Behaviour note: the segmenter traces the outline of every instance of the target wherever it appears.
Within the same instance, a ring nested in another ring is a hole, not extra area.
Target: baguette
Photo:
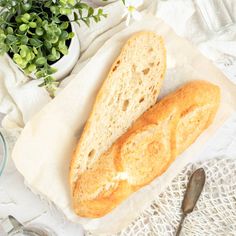
[[[70,169],[70,183],[72,194],[78,176],[82,174],[88,168],[100,157],[102,153],[109,149],[115,141],[118,138],[128,129],[135,120],[149,108],[156,103],[157,97],[164,77],[166,66],[166,55],[163,40],[161,37],[152,32],[139,32],[133,36],[127,41],[113,65],[98,94],[90,116],[87,122],[72,159]]]
[[[134,122],[130,129],[115,142],[91,167],[78,177],[73,197],[73,203],[75,211],[78,215],[85,217],[94,218],[103,216],[108,213],[135,191],[148,184],[155,178],[163,174],[177,156],[190,146],[205,129],[212,123],[220,103],[220,91],[219,87],[207,82],[201,81],[194,81],[185,85],[174,93],[170,94],[147,111],[138,119]]]

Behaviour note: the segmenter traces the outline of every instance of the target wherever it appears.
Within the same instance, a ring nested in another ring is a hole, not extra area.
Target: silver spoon
[[[179,236],[186,216],[193,211],[194,208],[199,198],[204,186],[206,177],[205,172],[203,168],[199,168],[194,172],[190,178],[185,194],[182,204],[182,210],[183,214],[176,233],[176,236]]]

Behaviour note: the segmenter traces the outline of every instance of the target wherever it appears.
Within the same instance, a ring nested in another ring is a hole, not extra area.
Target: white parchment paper
[[[160,20],[151,16],[144,16],[142,21],[134,23],[127,28],[123,22],[110,32],[110,38],[98,51],[90,60],[86,65],[59,95],[51,102],[42,109],[32,120],[28,122],[16,144],[13,153],[13,159],[17,168],[25,178],[26,182],[33,190],[54,203],[66,216],[70,220],[82,224],[84,228],[97,234],[107,234],[116,233],[126,226],[161,192],[187,163],[196,161],[200,158],[199,154],[202,150],[204,146],[222,124],[236,109],[236,87],[208,60],[203,56],[189,43],[185,40],[179,37],[165,24]],[[167,172],[147,186],[131,196],[118,207],[109,214],[104,217],[97,219],[92,219],[80,218],[74,214],[71,205],[68,176],[70,159],[83,127],[89,114],[97,92],[111,65],[119,53],[121,48],[126,40],[134,33],[143,30],[150,30],[156,32],[164,37],[167,51],[167,73],[163,88],[162,87],[160,98],[184,83],[191,80],[200,79],[207,80],[219,85],[221,87],[222,97],[220,109],[214,122],[207,131],[202,134],[195,143],[176,159]]]

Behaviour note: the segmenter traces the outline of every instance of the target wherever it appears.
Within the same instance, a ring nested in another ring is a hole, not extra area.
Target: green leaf
[[[67,4],[67,0],[59,0],[60,4],[62,5],[66,5]]]
[[[22,62],[22,64],[18,66],[22,67],[20,68],[24,70],[27,66],[27,62]]]
[[[87,16],[89,17],[93,15],[94,13],[94,9],[91,7],[89,7],[88,11],[88,15]]]
[[[82,3],[80,2],[78,6],[79,8],[84,9],[88,9],[89,7],[86,3]]]
[[[58,71],[57,70],[57,69],[53,67],[49,67],[47,72],[49,73],[47,74],[53,74]]]
[[[20,41],[22,45],[23,45],[27,44],[29,39],[26,35],[22,35]]]
[[[13,32],[14,32],[12,27],[7,27],[7,33],[9,34],[13,34]]]
[[[38,50],[34,47],[33,46],[33,51],[36,56],[38,54]]]
[[[11,45],[11,52],[15,53],[14,54],[18,53],[19,49],[17,45],[16,44],[12,44],[14,45]]]
[[[38,79],[44,77],[46,75],[44,71],[42,70],[38,71],[35,73],[35,75],[37,78]]]
[[[60,37],[61,40],[63,40],[67,39],[69,35],[67,31],[62,31]]]
[[[6,40],[6,35],[2,33],[0,35],[0,42],[4,42],[5,38]]]
[[[81,9],[77,10],[79,11],[80,18],[82,18],[83,14],[83,10]]]
[[[25,45],[21,45],[20,48],[20,49],[25,51],[28,52],[30,51],[29,47]]]
[[[102,15],[103,13],[103,9],[99,8],[98,11],[98,15]]]
[[[42,45],[42,41],[36,38],[31,38],[29,41],[32,46],[37,47],[41,46]]]
[[[61,23],[61,20],[57,17],[52,17],[52,21],[57,24]]]
[[[61,53],[64,55],[68,54],[68,49],[65,43],[65,41],[60,41],[58,47]]]
[[[57,52],[55,47],[53,47],[51,52],[53,56],[57,56],[56,55]]]
[[[37,20],[36,21],[38,25],[42,23],[42,19],[38,16],[36,18]]]
[[[64,15],[68,15],[72,13],[72,10],[68,8],[62,8],[64,7],[60,8],[60,14]]]
[[[57,16],[58,15],[60,14],[60,8],[56,6],[52,6],[51,5],[50,10],[53,14]]]
[[[25,51],[21,50],[20,53],[20,54],[22,58],[26,57],[27,53]]]
[[[55,61],[59,59],[60,58],[60,54],[55,48],[54,46],[52,49],[52,50],[51,54],[47,57],[49,61]]]
[[[0,44],[0,55],[5,55],[3,54],[9,51],[9,49],[8,45],[1,43]]]
[[[74,32],[70,32],[68,35],[68,39],[72,39],[75,35]]]
[[[52,98],[55,96],[54,94],[59,83],[56,80],[55,82],[55,78],[51,76],[46,76],[44,79],[43,83],[42,83],[38,86],[42,86],[46,87],[47,90]]]
[[[20,31],[24,32],[24,31],[28,30],[28,25],[26,24],[21,24],[19,28],[20,30]]]
[[[10,43],[14,43],[18,41],[17,37],[13,35],[7,35],[6,39],[9,40]]]
[[[72,6],[74,6],[76,2],[75,0],[68,0],[68,3]]]
[[[26,13],[21,16],[21,20],[25,23],[28,23],[31,17],[30,14]]]
[[[61,29],[67,29],[69,25],[69,23],[67,22],[63,22],[60,26]]]
[[[52,2],[50,1],[46,1],[44,6],[47,7],[47,8],[51,6]]]
[[[35,57],[35,54],[33,52],[29,51],[26,56],[25,60],[28,62],[32,61]]]
[[[90,19],[88,18],[83,18],[82,20],[89,28],[90,24]]]
[[[77,13],[75,11],[74,13],[74,21],[78,21],[79,18]]]
[[[27,69],[30,73],[34,72],[36,69],[36,65],[34,64],[32,64],[28,66]]]
[[[47,56],[47,59],[50,61],[56,61],[57,60],[55,55],[50,54],[50,55]]]
[[[15,19],[16,22],[18,23],[22,23],[22,21],[21,16],[17,16]]]
[[[42,26],[46,31],[49,30],[48,23],[49,22],[45,20],[42,22]]]
[[[54,26],[53,29],[53,31],[56,36],[60,36],[62,30],[58,27]]]
[[[52,46],[51,42],[47,41],[44,42],[45,47],[49,50],[53,47]]]
[[[100,21],[100,17],[98,16],[93,16],[93,18],[96,23]]]
[[[50,6],[50,10],[54,15],[56,12],[56,8],[58,7],[54,6]]]
[[[31,9],[32,5],[30,3],[26,3],[22,5],[22,7],[25,11],[29,11]]]
[[[31,53],[29,51],[26,55],[25,60],[28,62],[32,60]]]
[[[36,62],[37,65],[42,65],[46,64],[47,60],[45,59],[47,58],[41,57],[37,59]]]
[[[21,65],[23,61],[22,57],[18,54],[14,54],[13,59],[18,65]]]
[[[20,53],[21,57],[24,58],[28,55],[27,54],[29,51],[28,47],[24,45],[23,45],[19,48],[21,48]]]
[[[54,35],[51,39],[48,40],[53,44],[57,43],[59,39],[59,37]]]
[[[34,22],[30,22],[29,25],[29,27],[34,28],[38,27],[36,26],[38,25]]]
[[[44,34],[44,30],[43,29],[39,27],[38,29],[37,27],[35,31],[36,35],[41,36]]]

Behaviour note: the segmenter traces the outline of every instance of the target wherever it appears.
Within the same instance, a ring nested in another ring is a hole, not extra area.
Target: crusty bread
[[[114,141],[124,133],[136,119],[156,102],[165,72],[166,64],[166,57],[163,39],[159,36],[152,32],[139,32],[133,36],[127,41],[118,57],[112,66],[111,69],[98,94],[90,116],[87,122],[72,159],[70,171],[70,182],[72,191],[79,175],[83,173],[88,168],[112,145]]]
[[[75,211],[80,216],[93,218],[103,216],[109,212],[130,195],[141,187],[149,183],[156,177],[161,175],[175,159],[177,155],[181,153],[196,140],[199,135],[212,123],[220,103],[220,91],[218,87],[207,82],[201,81],[195,81],[187,84],[175,92],[166,97],[147,111],[138,119],[134,123],[128,131],[123,135],[86,171],[80,175],[76,184],[73,199],[73,203]]]

